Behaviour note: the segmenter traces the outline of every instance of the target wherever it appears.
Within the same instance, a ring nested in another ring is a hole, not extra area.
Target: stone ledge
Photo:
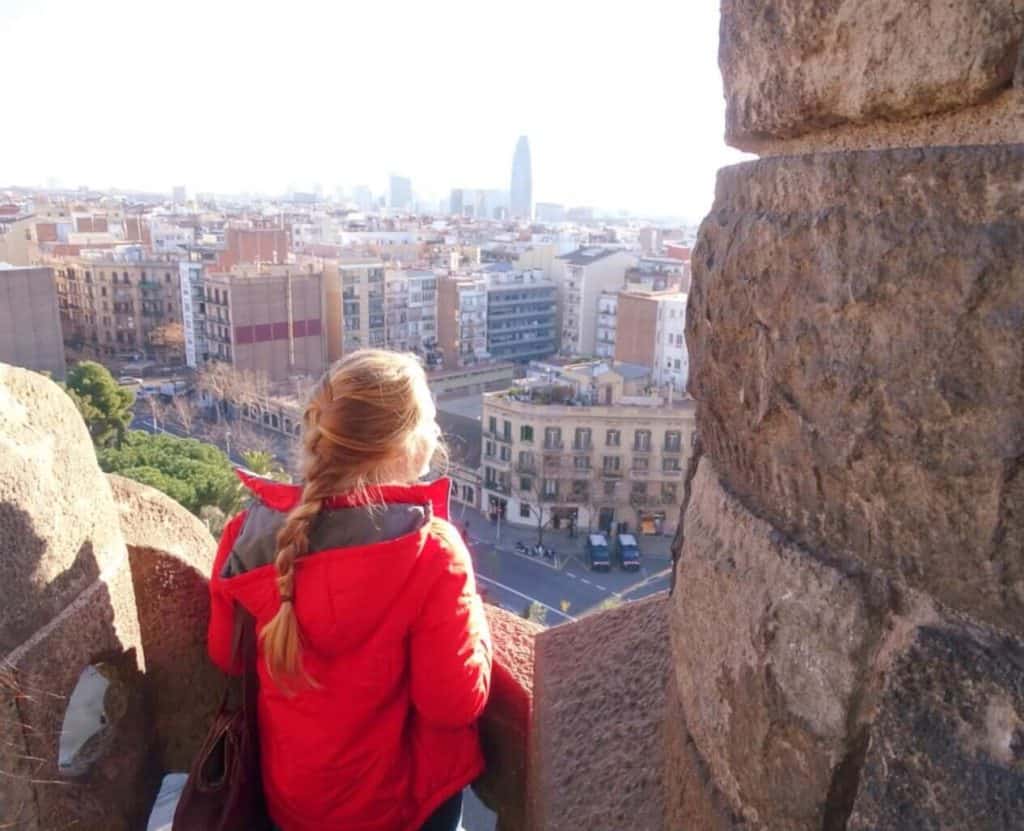
[[[661,595],[595,614],[537,635],[536,698],[532,753],[536,781],[534,829],[587,829],[591,831],[660,831],[664,826],[664,699],[669,667],[667,596]]]

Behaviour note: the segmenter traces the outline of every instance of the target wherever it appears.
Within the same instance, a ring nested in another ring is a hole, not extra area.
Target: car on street
[[[611,565],[610,549],[606,537],[599,533],[590,533],[587,538],[585,545],[585,556],[588,567],[593,571],[610,571]]]
[[[615,540],[615,544],[616,558],[620,567],[624,570],[629,570],[636,571],[640,569],[641,563],[641,554],[635,535],[624,533],[620,533]]]

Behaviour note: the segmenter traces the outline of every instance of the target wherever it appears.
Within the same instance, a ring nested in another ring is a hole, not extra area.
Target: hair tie
[[[286,595],[282,594],[280,598],[280,601],[282,605],[285,603],[294,603],[294,596],[291,594]]]

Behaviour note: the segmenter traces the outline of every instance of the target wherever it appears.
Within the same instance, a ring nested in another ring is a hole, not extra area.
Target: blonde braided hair
[[[419,476],[426,457],[439,448],[426,379],[416,356],[381,350],[359,350],[342,359],[330,369],[311,394],[304,413],[302,469],[304,484],[300,502],[292,509],[277,535],[275,564],[281,607],[260,633],[268,672],[279,683],[297,679],[315,687],[315,683],[302,668],[302,638],[296,614],[295,579],[297,561],[309,552],[311,533],[330,496],[350,492],[370,508],[381,501],[376,490],[385,483],[414,481]]]

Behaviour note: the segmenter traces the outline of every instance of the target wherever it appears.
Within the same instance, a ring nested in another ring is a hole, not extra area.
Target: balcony
[[[523,463],[522,462],[515,464],[515,472],[522,475],[536,476],[538,472],[538,468],[536,462]]]
[[[661,479],[671,481],[681,481],[683,477],[683,469],[675,469],[673,470],[661,470],[659,478]]]
[[[508,483],[503,483],[499,481],[490,481],[484,483],[484,489],[493,492],[508,496],[511,495],[511,485]]]
[[[600,472],[600,477],[606,479],[621,479],[625,472],[620,468],[616,469],[602,468]]]
[[[648,468],[631,468],[629,472],[630,478],[636,480],[646,480],[651,478],[651,470]]]

